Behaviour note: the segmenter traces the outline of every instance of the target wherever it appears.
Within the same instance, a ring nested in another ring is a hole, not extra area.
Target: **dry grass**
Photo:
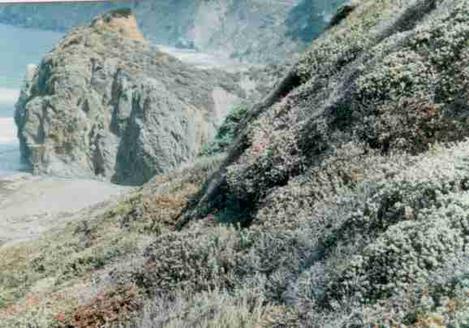
[[[60,325],[67,327],[82,328],[97,328],[110,326],[119,322],[127,321],[141,308],[141,301],[136,287],[132,286],[125,286],[102,292],[101,292],[92,300],[88,304],[82,305],[76,308],[70,319],[67,320],[67,315],[59,313],[56,317],[59,321]]]

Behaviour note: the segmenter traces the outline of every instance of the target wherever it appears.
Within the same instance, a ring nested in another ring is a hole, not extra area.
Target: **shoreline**
[[[21,158],[19,146],[19,142],[17,138],[17,130],[16,125],[12,117],[0,117],[0,180],[5,176],[9,176],[14,175],[22,170],[24,167],[21,162]]]
[[[17,132],[17,128],[13,117],[0,117],[0,145],[8,146],[11,145],[11,146],[18,145]]]
[[[9,106],[7,105],[15,104],[18,99],[20,95],[20,89],[18,88],[10,88],[0,87],[0,106]]]
[[[107,208],[108,205],[136,189],[117,185],[97,180],[87,179],[70,179],[51,177],[40,177],[22,172],[5,176],[0,176],[0,247],[5,245],[38,238],[44,233],[62,226],[69,222],[82,219],[88,210],[97,210]]]

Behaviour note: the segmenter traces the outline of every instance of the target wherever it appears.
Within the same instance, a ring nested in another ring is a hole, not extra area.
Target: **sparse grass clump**
[[[141,307],[141,301],[138,294],[138,290],[132,286],[122,286],[115,289],[99,293],[92,301],[75,309],[71,319],[67,323],[65,318],[61,324],[67,327],[81,328],[98,327],[109,327],[124,321],[129,321]],[[60,319],[61,315],[56,316]]]
[[[170,328],[197,327],[204,328],[209,327],[214,328],[223,327],[230,328],[267,327],[273,318],[275,313],[281,312],[274,306],[265,306],[263,298],[249,290],[242,290],[234,294],[221,290],[215,290],[215,291],[193,294],[182,291],[176,298],[156,298],[149,303],[144,310],[141,316],[131,327],[139,328],[162,327]]]

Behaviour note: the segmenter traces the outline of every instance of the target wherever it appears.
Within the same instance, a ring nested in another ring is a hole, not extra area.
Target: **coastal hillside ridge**
[[[241,79],[239,75],[214,69],[204,70],[194,68],[157,49],[148,43],[140,32],[133,14],[127,9],[118,9],[94,19],[90,26],[74,29],[48,54],[34,71],[30,72],[16,107],[16,120],[23,158],[34,174],[48,174],[67,177],[100,177],[121,184],[138,185],[147,181],[156,174],[166,172],[193,159],[213,136],[232,106],[253,92],[243,90],[240,85]]]
[[[245,62],[262,64],[283,62],[305,49],[312,40],[324,29],[333,13],[344,0],[302,0],[282,1],[248,0],[181,0],[177,1],[157,0],[130,0],[128,1],[110,1],[103,3],[56,4],[47,6],[39,5],[18,5],[0,6],[0,23],[26,27],[66,32],[76,26],[86,24],[101,12],[126,6],[132,9],[138,20],[139,26],[146,38],[153,43],[211,53]]]
[[[353,0],[336,11],[325,30],[293,64],[287,65],[283,78],[260,100],[226,114],[211,143],[185,164],[157,174],[142,186],[103,211],[89,211],[60,231],[51,231],[40,239],[0,249],[0,327],[133,327],[310,327],[314,328],[383,327],[431,328],[469,326],[469,215],[469,139],[469,0]],[[94,37],[108,54],[114,39],[122,46],[149,48],[147,43],[122,37],[114,27],[95,33],[90,26],[85,36],[73,31],[55,51],[80,44],[81,38],[92,44]],[[47,82],[38,73],[23,94],[37,91],[41,105],[50,90],[56,92],[59,78]],[[165,55],[165,60],[179,64],[173,74],[191,69]],[[143,73],[137,68],[127,73],[138,76],[152,70],[150,64]],[[20,123],[22,108],[36,108],[34,100],[24,107],[19,102]],[[130,149],[138,148],[137,138],[129,138]],[[64,91],[62,99],[77,100]],[[65,52],[58,62],[74,55]],[[132,115],[124,129],[132,125]],[[52,71],[44,65],[42,72]]]

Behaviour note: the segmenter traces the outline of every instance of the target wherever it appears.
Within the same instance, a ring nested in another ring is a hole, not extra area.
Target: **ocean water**
[[[3,176],[14,173],[23,169],[23,167],[21,164],[20,157],[19,146],[16,135],[16,127],[14,121],[12,117],[0,117],[0,176]]]
[[[54,46],[62,37],[60,33],[30,29],[18,28],[6,25],[0,24],[0,176],[10,174],[18,171],[23,168],[20,162],[19,146],[16,134],[16,127],[14,123],[14,106],[18,98],[20,89],[26,72],[26,69],[29,64],[39,64],[41,59],[48,51],[52,50]]]

